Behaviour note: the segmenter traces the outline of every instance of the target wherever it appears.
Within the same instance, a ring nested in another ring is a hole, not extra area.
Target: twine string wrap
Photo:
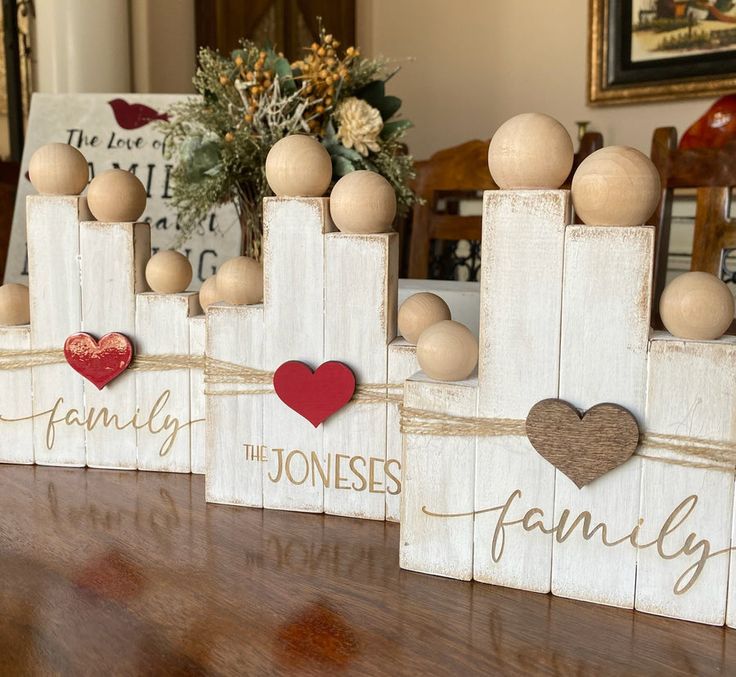
[[[527,436],[525,419],[466,417],[428,411],[403,406],[403,383],[368,383],[357,385],[351,403],[364,404],[397,404],[400,411],[400,429],[403,434],[455,437],[479,437]],[[239,365],[201,355],[162,354],[158,355],[135,355],[128,369],[133,371],[148,372],[183,370],[203,370],[206,384],[205,395],[218,396],[256,395],[273,393],[273,372]],[[639,439],[639,445],[635,454],[642,458],[686,467],[736,472],[736,443],[715,441],[706,438],[648,432],[641,432]],[[28,350],[0,350],[0,370],[11,370],[66,363],[64,351],[56,349],[32,349]],[[654,455],[655,450],[668,452],[676,456]],[[208,386],[236,386],[232,388],[213,388]]]
[[[736,443],[715,441],[702,438],[647,432],[639,436],[639,446],[634,454],[642,458],[685,467],[713,470],[719,470],[732,473],[736,472]],[[403,434],[445,436],[478,436],[483,437],[506,436],[526,436],[526,420],[520,419],[463,417],[400,406],[400,429]],[[656,449],[675,453],[682,456],[675,457],[666,457],[653,454],[649,451]]]

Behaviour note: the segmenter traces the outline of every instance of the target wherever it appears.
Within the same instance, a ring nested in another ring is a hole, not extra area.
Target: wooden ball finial
[[[202,284],[199,291],[199,300],[202,310],[206,313],[207,309],[209,306],[222,300],[217,289],[217,280],[215,274],[205,280]]]
[[[662,321],[666,328],[673,336],[686,339],[707,340],[718,339],[726,332],[734,318],[734,299],[727,285],[716,276],[709,273],[695,271],[681,274],[666,286],[661,296],[659,309]]]
[[[451,313],[448,305],[442,298],[435,294],[428,292],[419,292],[408,297],[401,305],[398,312],[398,326],[399,332],[408,343],[416,344],[423,331],[432,325],[438,322],[451,319]]]
[[[432,379],[444,381],[453,381],[462,380],[470,376],[477,365],[478,359],[478,341],[469,329],[459,322],[449,320],[445,320],[434,324],[422,332],[417,343],[417,359],[422,370]]]
[[[332,179],[332,162],[328,151],[315,138],[299,134],[295,134],[281,139],[272,146],[266,158],[265,170],[268,183],[276,196],[299,197],[319,197],[324,195]]]
[[[29,165],[29,176],[32,184],[39,194],[46,195],[79,195],[88,183],[89,167],[86,159],[82,153],[71,145],[59,143],[50,143],[38,148],[31,157]]]
[[[134,222],[139,219],[146,207],[146,190],[140,180],[133,173],[120,169],[113,169],[104,172],[95,177],[89,184],[87,195],[88,208],[99,222],[120,223]]]
[[[216,276],[217,294],[223,302],[235,305],[256,304],[261,302],[263,297],[263,265],[250,257],[241,256],[230,259],[221,265]]]
[[[501,125],[491,139],[488,154],[488,163],[490,172],[495,183],[502,189],[557,189],[563,184],[572,167],[574,153],[572,141],[566,129],[556,120],[548,115],[537,113],[524,113],[511,118]]]
[[[366,234],[387,232],[391,230],[397,207],[395,191],[389,182],[380,174],[366,170],[358,170],[349,173],[337,181],[330,196],[330,210],[333,221],[339,230],[347,233]]]
[[[592,153],[580,165],[574,175],[571,188],[575,212],[586,225],[621,226],[644,225],[656,207],[660,197],[661,187],[660,178],[656,168],[648,157],[636,149],[623,146],[609,146]]]
[[[0,286],[0,325],[6,326],[13,325],[23,325],[30,323],[30,313],[29,294],[28,287],[21,284],[9,283],[4,285]]]
[[[175,250],[162,250],[153,255],[146,264],[145,275],[149,286],[155,292],[166,294],[172,294],[184,292],[192,280],[193,271],[192,266],[186,256]]]

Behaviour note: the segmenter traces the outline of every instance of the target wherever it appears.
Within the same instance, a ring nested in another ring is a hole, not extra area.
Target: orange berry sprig
[[[350,79],[350,66],[359,55],[359,51],[351,46],[346,49],[342,58],[338,56],[339,41],[335,40],[331,34],[322,34],[319,42],[312,43],[303,59],[292,63],[292,68],[300,72],[296,79],[301,80],[304,95],[307,101],[307,108],[314,112],[306,121],[312,132],[321,133],[324,125],[324,114],[333,107],[341,85]]]

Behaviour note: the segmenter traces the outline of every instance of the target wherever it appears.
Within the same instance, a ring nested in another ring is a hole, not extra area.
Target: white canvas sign
[[[140,94],[35,94],[32,100],[14,213],[9,251],[4,281],[27,283],[26,233],[26,196],[35,192],[27,176],[29,160],[35,150],[46,143],[55,142],[68,143],[78,148],[89,161],[91,178],[106,170],[117,167],[131,171],[139,177],[148,191],[148,203],[142,219],[151,223],[153,250],[174,247],[180,233],[177,223],[177,214],[171,203],[171,162],[164,159],[165,138],[156,121],[163,118],[167,109],[185,95]],[[198,289],[202,280],[212,275],[223,261],[238,254],[240,246],[240,228],[234,207],[228,206],[215,210],[180,248],[189,258],[194,268],[193,289]]]

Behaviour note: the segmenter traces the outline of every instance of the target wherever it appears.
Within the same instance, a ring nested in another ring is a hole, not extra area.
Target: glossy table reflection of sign
[[[4,282],[28,283],[28,268],[25,247],[26,219],[25,214],[26,196],[35,193],[27,175],[30,157],[38,147],[51,142],[69,143],[82,151],[90,165],[90,177],[115,167],[131,171],[142,181],[148,192],[147,206],[141,220],[151,222],[153,249],[172,248],[178,239],[177,214],[171,203],[171,161],[164,158],[166,139],[157,124],[172,104],[182,99],[186,95],[154,94],[33,94],[14,212],[12,230]],[[227,206],[212,212],[198,230],[182,247],[192,264],[194,272],[191,288],[198,289],[201,281],[211,276],[223,261],[238,254],[240,245],[240,227],[234,207]]]
[[[203,476],[0,465],[0,674],[110,674],[429,675],[575,675],[732,674],[736,668],[736,632],[538,594],[411,573],[398,568],[399,525],[318,515],[205,504]]]

